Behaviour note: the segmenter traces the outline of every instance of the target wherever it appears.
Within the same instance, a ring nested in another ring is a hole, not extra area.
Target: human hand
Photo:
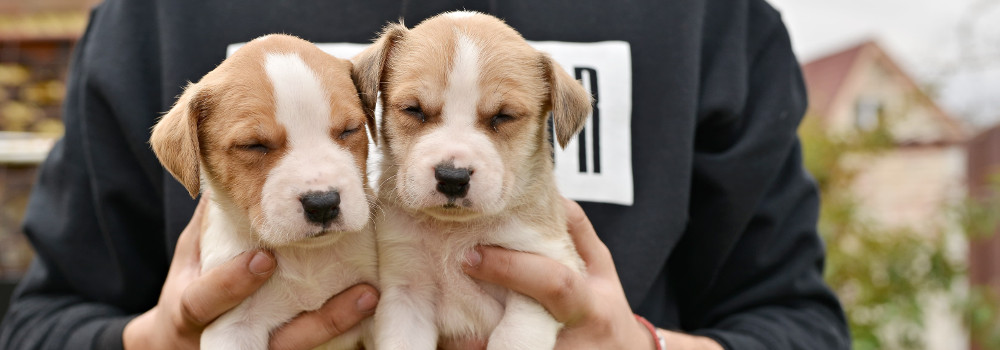
[[[578,252],[586,265],[586,277],[552,259],[540,255],[509,250],[496,247],[479,247],[474,251],[470,251],[466,258],[465,272],[474,278],[504,286],[538,300],[556,319],[565,325],[558,337],[556,349],[567,349],[595,348],[604,349],[656,349],[653,337],[645,327],[635,319],[626,298],[609,250],[598,237],[593,227],[580,206],[576,202],[565,199],[568,228]],[[692,336],[680,333],[657,330],[667,341],[670,349],[723,349],[710,338]],[[463,344],[457,346],[464,348],[485,348],[485,344]]]
[[[275,272],[276,264],[274,256],[269,252],[261,250],[244,252],[229,261],[202,274],[200,264],[200,238],[203,218],[207,200],[203,198],[194,213],[191,220],[179,238],[173,259],[157,305],[129,322],[124,329],[122,337],[125,349],[199,349],[201,332],[216,318],[237,305],[256,291]],[[363,319],[373,314],[379,293],[370,285],[356,285],[331,298],[317,310],[301,314],[273,333],[270,342],[270,349],[311,349],[346,331]]]

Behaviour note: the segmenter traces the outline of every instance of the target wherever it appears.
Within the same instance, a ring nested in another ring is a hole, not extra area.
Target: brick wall
[[[35,166],[0,164],[0,191],[0,280],[15,280],[21,277],[26,270],[33,255],[30,245],[20,230],[20,225],[24,214],[32,184],[34,180],[36,171]]]
[[[67,69],[74,41],[69,39],[45,39],[41,40],[0,40],[0,131],[27,131],[58,135],[62,134],[62,123],[60,122],[61,104],[64,98]]]
[[[19,39],[15,40],[0,40],[0,131],[31,132],[56,137],[62,135],[61,106],[65,92],[65,81],[74,40],[68,39]],[[19,229],[35,174],[36,165],[29,162],[8,163],[0,159],[0,280],[13,280],[22,276],[32,256],[30,246]]]
[[[38,133],[54,138],[62,135],[61,108],[65,93],[65,81],[73,46],[86,23],[86,10],[97,1],[61,0],[0,1],[0,132],[23,132]],[[33,255],[29,244],[20,229],[31,188],[35,178],[37,160],[15,160],[20,150],[4,140],[0,140],[0,190],[0,281],[14,281],[23,275]]]

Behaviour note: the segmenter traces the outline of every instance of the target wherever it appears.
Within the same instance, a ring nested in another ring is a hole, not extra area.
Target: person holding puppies
[[[585,185],[560,189],[581,202],[564,202],[570,234],[585,265],[585,276],[540,255],[487,246],[468,251],[461,269],[472,278],[501,285],[537,300],[562,325],[556,349],[849,349],[846,321],[836,298],[822,280],[823,246],[816,232],[819,194],[802,167],[796,129],[806,107],[801,75],[779,14],[762,0],[644,1],[640,3],[537,1],[320,1],[298,4],[253,0],[236,3],[168,1],[135,2],[108,0],[95,9],[87,31],[75,50],[65,109],[66,134],[44,163],[29,205],[25,229],[37,251],[37,258],[18,288],[0,332],[0,349],[156,349],[197,348],[202,329],[265,284],[279,263],[269,251],[252,249],[202,274],[198,257],[201,213],[185,188],[161,168],[147,142],[151,126],[169,108],[187,81],[197,80],[226,57],[226,47],[272,32],[290,33],[315,43],[369,43],[389,22],[417,23],[438,13],[463,9],[493,14],[540,46],[549,45],[578,60],[559,62],[594,95],[596,110],[577,142],[570,177]],[[310,349],[348,330],[375,313],[380,295],[376,288],[361,283],[334,296],[316,310],[302,313],[270,335],[272,349]],[[487,343],[473,341],[440,345],[446,348],[483,348]]]

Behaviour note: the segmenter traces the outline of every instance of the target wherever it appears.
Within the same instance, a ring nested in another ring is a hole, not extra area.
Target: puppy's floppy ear
[[[373,142],[378,146],[378,137],[373,103],[371,107],[365,99],[365,95],[366,93],[361,90],[361,86],[353,76],[356,72],[356,68],[354,68],[354,63],[349,61],[352,66],[351,70],[352,72],[352,79],[358,92],[359,99],[362,105],[362,109],[365,114],[366,119],[365,126]]]
[[[196,197],[200,190],[200,148],[197,130],[200,118],[208,113],[211,103],[209,90],[194,84],[188,86],[170,111],[164,115],[154,127],[150,139],[150,143],[156,156],[164,166],[188,191],[192,198]]]
[[[358,90],[360,98],[368,120],[369,130],[372,134],[373,139],[377,141],[375,129],[375,110],[378,94],[385,70],[389,55],[393,47],[408,31],[402,23],[391,23],[385,27],[379,37],[373,44],[351,59],[353,64],[352,73],[352,78]]]
[[[565,147],[573,136],[577,134],[583,127],[592,109],[591,97],[583,87],[581,83],[573,78],[557,63],[550,56],[542,54],[542,64],[547,74],[549,82],[549,101],[552,112],[555,132],[558,143],[561,147]]]

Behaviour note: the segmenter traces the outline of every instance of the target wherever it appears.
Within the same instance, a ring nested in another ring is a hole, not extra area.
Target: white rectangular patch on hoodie
[[[631,141],[632,86],[631,55],[629,42],[613,41],[590,43],[550,42],[529,42],[536,49],[546,52],[572,76],[579,80],[595,100],[594,110],[581,133],[574,137],[565,149],[555,151],[555,170],[558,186],[563,195],[574,200],[629,205],[633,204],[633,187]]]

